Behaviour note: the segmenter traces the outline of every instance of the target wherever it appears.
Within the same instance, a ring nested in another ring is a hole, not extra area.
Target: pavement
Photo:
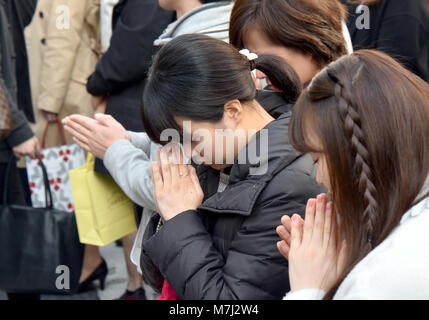
[[[113,300],[121,296],[125,292],[127,285],[127,280],[128,278],[123,248],[118,246],[114,242],[104,247],[100,247],[100,252],[107,264],[109,272],[106,279],[104,291],[99,288],[99,281],[95,281],[93,290],[83,293],[70,296],[44,295],[41,296],[41,300]],[[157,296],[150,287],[144,285],[147,298],[151,300],[155,299]],[[0,300],[7,300],[7,296],[6,293],[0,290]]]

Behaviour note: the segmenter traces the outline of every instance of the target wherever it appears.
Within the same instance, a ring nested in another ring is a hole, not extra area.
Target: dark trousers
[[[3,195],[6,186],[8,193],[7,202],[10,204],[25,205],[29,205],[26,199],[25,190],[23,183],[23,179],[26,177],[22,177],[17,167],[15,161],[12,165],[10,174],[9,179],[9,185],[5,186],[4,184],[6,177],[7,164],[0,163],[0,205],[3,205]],[[9,293],[8,294],[9,300],[39,300],[40,296],[36,294]]]

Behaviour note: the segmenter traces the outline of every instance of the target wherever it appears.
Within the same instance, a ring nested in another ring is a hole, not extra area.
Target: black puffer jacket
[[[289,143],[287,134],[291,113],[288,112],[268,125],[268,169],[264,175],[249,175],[251,164],[234,164],[231,169],[229,183],[223,192],[217,193],[220,173],[209,167],[200,166],[197,170],[205,197],[203,204],[195,211],[184,212],[169,220],[156,232],[159,216],[154,216],[148,225],[143,241],[143,252],[141,256],[141,266],[145,280],[159,291],[164,277],[174,289],[179,298],[195,300],[206,299],[232,300],[239,299],[281,299],[289,289],[288,270],[287,260],[277,251],[276,242],[280,240],[275,230],[284,214],[304,214],[307,200],[326,190],[314,181],[315,167],[310,156],[301,154],[294,150]],[[260,131],[248,144],[247,148],[259,141]]]

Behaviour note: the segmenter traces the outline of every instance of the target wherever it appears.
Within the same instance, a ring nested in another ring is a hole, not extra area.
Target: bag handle
[[[59,119],[57,118],[55,122],[55,123],[58,127],[60,135],[62,145],[66,145],[67,143],[65,137],[65,136],[62,125]],[[48,128],[51,123],[49,122],[47,122],[43,133],[41,147],[43,149],[45,148],[46,140],[46,139]]]
[[[49,181],[45,165],[44,165],[39,153],[36,150],[36,156],[39,161],[40,161],[40,165],[42,170],[43,180],[45,188],[45,208],[48,209],[53,209],[52,193],[51,192]],[[11,171],[13,161],[17,161],[14,155],[12,154],[10,158],[7,166],[5,179],[4,184],[3,201],[3,205],[7,206],[8,189]]]

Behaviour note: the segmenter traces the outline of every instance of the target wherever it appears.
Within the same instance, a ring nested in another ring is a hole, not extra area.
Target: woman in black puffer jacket
[[[180,299],[281,299],[289,289],[287,261],[278,252],[276,243],[279,239],[275,230],[283,215],[304,214],[307,199],[325,191],[313,178],[315,166],[310,156],[298,152],[291,147],[287,136],[290,111],[275,119],[256,100],[257,93],[250,71],[257,68],[267,74],[277,88],[281,88],[290,101],[297,97],[300,91],[299,77],[280,59],[270,56],[261,56],[251,62],[231,46],[221,41],[200,35],[187,35],[176,38],[162,48],[154,60],[144,94],[143,119],[146,132],[155,143],[167,144],[161,136],[168,129],[175,129],[187,154],[197,163],[196,170],[189,166],[174,164],[165,146],[160,152],[160,162],[153,164],[154,195],[160,214],[153,217],[149,224],[144,237],[141,264],[145,279],[159,291],[165,278]],[[244,140],[236,143],[224,153],[214,135],[220,132],[226,136],[227,145],[240,130],[247,133]]]

